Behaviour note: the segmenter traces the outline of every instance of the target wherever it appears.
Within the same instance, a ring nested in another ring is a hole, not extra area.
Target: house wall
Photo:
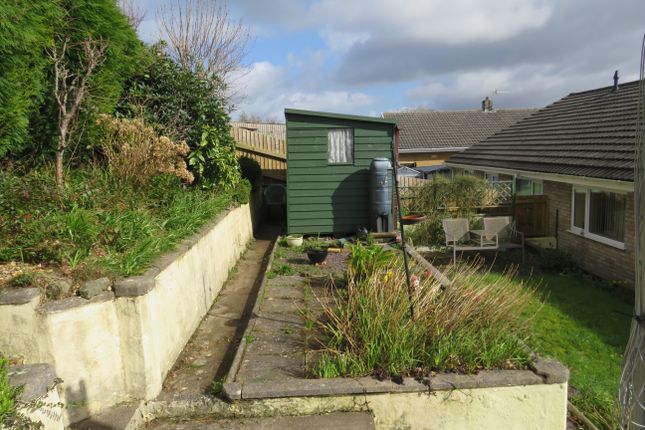
[[[436,153],[399,153],[399,161],[402,163],[410,163],[414,162],[418,167],[439,165],[458,152],[438,152]]]
[[[287,229],[289,234],[295,233],[306,234],[355,232],[358,226],[370,227],[369,208],[369,167],[372,159],[378,157],[391,158],[391,147],[393,140],[393,124],[293,114],[287,114]],[[354,128],[354,162],[350,165],[328,165],[327,133],[330,128]]]
[[[628,193],[626,201],[625,216],[625,249],[623,250],[604,244],[595,240],[583,237],[569,231],[571,224],[571,202],[572,184],[544,181],[544,194],[549,197],[549,224],[554,232],[555,226],[556,210],[559,209],[558,244],[560,249],[570,252],[583,269],[607,280],[622,282],[629,286],[633,286],[635,273],[635,261],[634,244],[635,234],[634,211],[634,193]]]

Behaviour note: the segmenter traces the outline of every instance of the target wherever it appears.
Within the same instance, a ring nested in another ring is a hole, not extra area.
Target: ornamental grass
[[[324,317],[319,321],[320,329],[321,356],[314,373],[320,377],[355,376],[420,376],[434,371],[443,372],[473,373],[484,369],[518,369],[528,366],[531,354],[526,345],[529,335],[530,318],[526,309],[536,300],[536,289],[514,279],[514,270],[497,277],[490,276],[480,261],[462,264],[448,270],[445,274],[453,283],[446,288],[429,274],[415,273],[412,278],[413,290],[409,296],[405,274],[400,263],[391,261],[375,269],[368,276],[356,277],[357,272],[352,266],[348,272],[348,285],[346,289],[335,289],[332,302],[322,302]],[[414,309],[414,319],[410,312],[410,300]]]

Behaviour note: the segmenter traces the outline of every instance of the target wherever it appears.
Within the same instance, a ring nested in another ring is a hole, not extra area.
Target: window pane
[[[591,190],[590,197],[589,232],[621,242],[624,240],[624,224],[625,202],[625,196],[621,194],[595,190]]]
[[[347,164],[353,162],[353,129],[330,129],[328,132],[328,162],[332,164]]]
[[[573,225],[579,228],[584,229],[585,225],[585,209],[586,191],[582,190],[574,190],[574,197],[573,220]]]
[[[516,194],[520,196],[524,196],[531,195],[532,193],[532,185],[531,181],[524,179],[517,179],[516,184]]]
[[[537,182],[533,182],[533,195],[543,195],[543,182],[539,181],[535,181]]]

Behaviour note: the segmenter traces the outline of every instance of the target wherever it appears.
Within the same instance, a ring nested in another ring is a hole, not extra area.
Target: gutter
[[[602,188],[615,191],[624,192],[634,192],[634,183],[629,181],[614,180],[610,179],[571,175],[514,169],[502,168],[495,168],[491,167],[450,162],[444,162],[448,167],[482,171],[492,173],[501,173],[516,176],[527,179],[542,180],[565,183],[582,186]]]
[[[418,154],[429,153],[455,152],[461,152],[470,147],[465,146],[463,147],[459,147],[427,148],[404,148],[399,150],[399,153],[404,154],[413,154],[420,153]]]

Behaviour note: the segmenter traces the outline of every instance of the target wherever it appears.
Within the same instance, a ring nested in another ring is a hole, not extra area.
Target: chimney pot
[[[618,85],[619,77],[618,70],[616,70],[613,76],[613,82],[614,80],[612,91],[613,92],[617,91],[619,89]]]
[[[492,101],[487,95],[484,100],[482,102],[482,111],[487,112],[489,112],[493,110],[493,106]]]

